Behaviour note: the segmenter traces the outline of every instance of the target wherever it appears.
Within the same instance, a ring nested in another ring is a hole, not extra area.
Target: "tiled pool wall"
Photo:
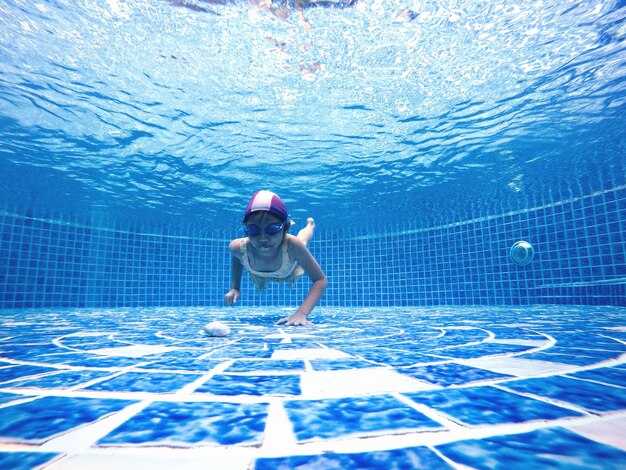
[[[329,277],[329,287],[320,305],[343,306],[385,306],[565,304],[626,305],[626,185],[622,184],[584,194],[541,203],[522,210],[497,213],[430,227],[419,227],[409,224],[388,229],[355,232],[348,229],[333,231],[323,227],[323,221],[309,247]],[[56,307],[195,306],[218,306],[229,287],[230,265],[227,243],[236,233],[204,232],[194,229],[159,229],[138,226],[114,227],[58,216],[6,210],[0,213],[0,308]],[[306,296],[309,280],[301,280],[294,289],[275,284],[265,292],[256,293],[244,273],[241,304],[249,306],[294,305]],[[517,266],[509,258],[509,248],[518,240],[527,240],[535,248],[535,257],[529,265]]]

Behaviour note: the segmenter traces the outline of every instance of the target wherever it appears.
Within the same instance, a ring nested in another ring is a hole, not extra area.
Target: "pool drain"
[[[516,265],[520,266],[524,266],[529,264],[532,260],[534,256],[534,250],[531,244],[525,241],[517,241],[511,248],[509,254],[511,259]]]

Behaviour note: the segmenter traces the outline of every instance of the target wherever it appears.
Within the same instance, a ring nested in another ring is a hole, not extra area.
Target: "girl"
[[[313,218],[308,218],[306,226],[295,236],[287,233],[294,221],[289,220],[286,207],[282,200],[273,192],[263,190],[255,192],[246,208],[243,224],[247,237],[232,240],[229,245],[231,256],[231,289],[225,296],[226,305],[234,305],[239,300],[241,278],[244,266],[258,290],[263,290],[269,282],[290,282],[292,287],[300,275],[306,273],[313,283],[306,298],[294,314],[280,320],[275,324],[298,325],[308,325],[312,323],[306,319],[323,294],[327,286],[327,279],[321,268],[306,246],[314,234],[315,224]]]

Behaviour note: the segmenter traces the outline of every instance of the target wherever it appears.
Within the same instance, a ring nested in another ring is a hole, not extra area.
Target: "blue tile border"
[[[38,468],[43,465],[51,462],[63,454],[48,452],[0,452],[0,468],[4,469],[19,470],[30,470],[34,468]]]
[[[435,447],[444,455],[457,463],[479,469],[515,469],[544,468],[591,469],[626,468],[626,452],[588,439],[562,428],[550,428],[519,434],[491,437],[478,440],[463,440]]]
[[[9,403],[13,401],[20,400],[29,397],[33,395],[24,395],[13,393],[0,392],[0,404]]]
[[[258,396],[281,395],[291,396],[294,395],[300,395],[301,392],[299,375],[227,375],[215,375],[205,383],[196,389],[196,394],[206,393],[216,395],[223,395],[234,396],[241,395]]]
[[[377,367],[379,365],[364,360],[358,359],[317,359],[310,361],[312,368],[317,371],[330,370],[347,370]]]
[[[0,385],[13,381],[45,373],[57,372],[59,369],[47,367],[28,365],[14,365],[16,366],[0,369]]]
[[[148,363],[143,363],[140,367],[141,370],[171,370],[175,371],[178,370],[192,372],[207,372],[223,362],[219,360],[207,360],[192,358],[161,358],[163,359]]]
[[[245,372],[264,372],[281,371],[302,372],[306,369],[303,360],[272,360],[268,361],[260,360],[251,360],[245,361],[241,360],[237,360],[226,369],[226,373]]]
[[[41,443],[55,436],[85,424],[91,423],[103,417],[121,410],[134,402],[126,400],[87,398],[71,398],[50,396],[20,404],[0,408],[0,436],[13,442],[36,443]]]
[[[403,394],[418,403],[423,404],[446,414],[456,421],[469,425],[499,424],[506,423],[517,423],[540,420],[547,421],[566,417],[581,416],[581,413],[489,386],[474,387],[410,393]]]
[[[116,429],[98,441],[99,446],[115,446],[119,445],[189,447],[196,445],[259,445],[262,441],[267,415],[267,405],[262,403],[252,404],[245,404],[210,402],[154,402]]]
[[[64,389],[80,385],[93,380],[104,378],[112,374],[111,372],[88,370],[67,370],[65,371],[60,371],[54,374],[43,377],[27,379],[11,382],[10,386],[15,388]]]
[[[400,373],[444,387],[468,384],[475,382],[508,378],[512,376],[455,363],[445,363],[426,366],[422,366],[405,368],[399,370]]]
[[[604,412],[620,410],[626,410],[626,389],[572,378],[564,376],[555,376],[546,378],[530,379],[503,383],[502,387],[516,391],[554,399],[581,407],[591,412]]]
[[[356,453],[325,453],[321,455],[308,455],[273,458],[265,458],[257,459],[254,464],[254,470],[302,469],[309,469],[418,469],[422,468],[435,469],[450,469],[454,468],[430,449],[426,447],[413,447],[383,451]]]
[[[395,348],[379,347],[377,348],[349,346],[342,349],[347,353],[376,365],[387,365],[395,367],[405,367],[417,364],[423,364],[446,360],[437,355],[435,350],[431,355],[425,353],[413,351],[410,347],[400,348]]]
[[[533,347],[517,345],[500,344],[492,343],[482,343],[478,345],[471,345],[460,347],[449,348],[441,350],[435,350],[431,353],[446,358],[454,358],[467,359],[508,354],[520,354],[533,349]]]
[[[153,393],[173,393],[199,378],[199,374],[166,373],[156,372],[126,372],[126,373],[104,381],[85,387],[86,390],[109,391],[148,392]]]
[[[595,369],[567,374],[572,377],[598,382],[605,384],[618,386],[626,389],[626,365],[620,365],[622,366],[608,367]]]
[[[285,408],[294,426],[294,432],[299,442],[315,439],[343,438],[357,435],[362,436],[380,433],[391,433],[410,430],[432,430],[443,429],[443,426],[389,395],[333,399],[311,400],[294,400],[285,402]]]

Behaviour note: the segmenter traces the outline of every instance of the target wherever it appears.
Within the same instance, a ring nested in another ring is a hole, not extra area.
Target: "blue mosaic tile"
[[[590,440],[562,428],[553,428],[549,429],[540,429],[529,433],[499,436],[476,440],[465,440],[442,445],[436,447],[442,454],[456,463],[479,469],[543,469],[547,468],[564,469],[593,469],[626,468],[626,452],[604,444]]]
[[[155,393],[172,393],[181,389],[181,388],[199,378],[200,374],[178,374],[174,373],[142,372],[128,372],[108,380],[94,384],[85,388],[86,390],[115,391],[150,392]]]
[[[575,379],[564,376],[555,376],[553,377],[521,380],[502,383],[501,386],[524,393],[529,393],[544,397],[547,397],[574,404],[589,411],[602,412],[626,409],[626,389]]]
[[[106,339],[106,337],[99,337],[95,338],[89,337],[70,337],[61,338],[60,343],[66,348],[88,354],[88,351],[95,350],[122,347],[126,345],[119,342]]]
[[[547,340],[546,336],[542,334],[522,328],[516,327],[499,327],[491,325],[486,326],[490,332],[494,334],[497,339],[507,339],[538,340]]]
[[[32,387],[46,389],[54,388],[55,389],[59,389],[68,388],[88,382],[92,380],[105,377],[112,374],[111,372],[107,372],[87,370],[79,371],[71,370],[73,371],[66,371],[43,377],[32,379],[27,379],[11,383],[11,387],[17,388],[24,387]]]
[[[239,344],[258,345],[259,341],[258,333],[255,332],[251,333],[247,333],[251,336],[245,337],[246,333],[242,331],[242,339],[236,343]],[[271,338],[265,337],[262,338],[263,343],[265,343],[269,346],[273,346],[281,343],[284,341],[284,337],[273,337]],[[269,329],[263,334],[275,333],[277,332]]]
[[[249,402],[269,401],[285,408],[299,442],[324,439],[324,452],[316,456],[292,456],[257,460],[257,468],[288,467],[395,468],[413,468],[412,462],[429,457],[431,448],[379,450],[386,440],[372,440],[371,452],[339,454],[356,450],[345,446],[344,438],[400,434],[445,429],[441,424],[430,420],[392,395],[380,395],[388,404],[347,405],[350,400],[372,401],[372,396],[308,401],[301,395],[299,377],[307,363],[315,370],[346,371],[363,368],[396,366],[396,373],[433,384],[439,389],[412,393],[412,398],[430,396],[431,403],[423,403],[461,423],[482,428],[488,436],[511,431],[500,424],[563,418],[563,408],[503,389],[511,384],[529,381],[463,365],[435,355],[471,357],[529,351],[530,347],[485,341],[492,332],[497,338],[543,340],[545,336],[534,331],[551,334],[558,344],[540,353],[553,362],[570,361],[569,373],[561,378],[592,385],[582,395],[605,396],[602,384],[619,394],[608,398],[612,408],[620,410],[618,400],[624,385],[624,365],[579,372],[575,363],[594,364],[626,351],[623,345],[599,334],[626,337],[626,333],[598,328],[623,325],[626,310],[611,309],[608,315],[591,315],[588,307],[570,315],[524,307],[489,310],[441,307],[432,309],[377,309],[349,310],[333,317],[321,309],[314,322],[324,327],[306,329],[284,328],[290,334],[311,334],[314,338],[294,338],[292,343],[282,343],[284,338],[263,338],[279,333],[272,323],[281,315],[259,315],[256,329],[243,314],[241,326],[227,339],[196,338],[199,329],[212,317],[201,312],[202,321],[188,320],[185,309],[122,309],[88,312],[62,311],[57,317],[68,322],[52,334],[36,324],[50,323],[44,315],[8,311],[9,318],[19,320],[32,314],[30,325],[6,328],[0,346],[5,358],[39,361],[44,370],[54,374],[36,379],[29,373],[5,384],[5,393],[0,392],[0,402],[18,410],[17,400],[33,398],[7,392],[17,386],[37,386],[46,395],[46,388],[84,386],[88,379],[99,377],[105,380],[125,366],[139,366],[117,384],[112,378],[98,394],[80,391],[77,395],[106,397],[127,388],[155,393],[181,390],[176,380],[155,384],[132,377],[159,379],[159,374],[199,378],[203,372],[226,366],[225,361],[235,361],[227,371],[206,380],[193,400],[220,400],[237,409]],[[118,440],[104,446],[176,446],[229,445],[220,440],[230,427],[230,417],[221,417],[222,403],[205,405],[216,412],[207,413],[202,404],[175,402],[176,396],[159,397],[153,394],[148,400],[163,400],[157,413],[149,406],[116,429],[104,439]],[[169,351],[139,358],[102,356],[86,352],[70,352],[51,343],[61,335],[89,330],[102,319],[103,331],[117,331],[113,337],[74,337],[77,347],[97,349],[108,345],[123,346],[149,344],[172,347]],[[304,361],[272,359],[273,353],[311,347],[336,349],[353,357]],[[232,432],[234,445],[261,445],[268,407],[264,402],[260,427],[240,426]],[[548,466],[575,466],[579,457],[558,456],[559,450],[536,455],[559,462]],[[62,433],[74,411],[64,411],[59,428],[55,419],[47,420],[53,430],[41,433]],[[466,456],[463,464],[476,469],[484,463],[479,450],[478,457]],[[493,381],[499,385],[490,387],[456,388],[480,381]],[[74,371],[51,367],[62,364],[87,366],[89,371]],[[465,390],[474,390],[494,405],[492,409]],[[521,468],[536,468],[525,463],[529,450],[520,449]],[[442,461],[419,460],[421,467],[439,467]],[[0,359],[0,371],[18,368]],[[467,329],[447,329],[447,325],[473,325]],[[604,460],[604,468],[618,467],[614,460]],[[581,398],[573,395],[569,402],[579,407]],[[22,442],[19,437],[0,438],[6,442]],[[142,449],[151,458],[160,450]],[[403,325],[407,313],[411,315],[412,325]],[[517,356],[526,359],[539,357],[534,353]],[[568,409],[566,418],[582,416]],[[611,413],[597,423],[609,424]],[[400,423],[414,417],[407,429]],[[450,390],[458,395],[436,395]],[[197,359],[211,352],[210,359]],[[241,313],[241,307],[227,311]],[[158,419],[167,423],[162,430]],[[497,459],[509,458],[498,454]]]
[[[268,314],[261,314],[251,309],[244,312],[237,314],[236,312],[234,319],[242,322],[249,325],[260,327],[256,331],[267,332],[274,332],[274,329],[268,327]],[[280,314],[276,316],[280,318]]]
[[[485,341],[489,338],[489,334],[485,331],[478,329],[473,328],[469,329],[446,329],[445,333],[442,337],[434,338],[430,341],[437,344],[438,347],[447,346],[460,346],[481,341]]]
[[[62,454],[46,452],[38,453],[40,452],[0,452],[0,468],[9,470],[30,470],[41,466],[50,462]]]
[[[95,337],[83,336],[71,336],[63,338],[62,341],[63,346],[74,349],[78,349],[84,351],[103,349],[117,348],[124,347],[128,345],[125,341],[119,341],[108,337],[108,335],[104,335]],[[124,339],[128,340],[131,335],[126,335]]]
[[[251,360],[247,361],[237,360],[225,370],[228,372],[244,372],[267,371],[299,371],[303,372],[305,369],[304,361],[300,360]]]
[[[297,400],[285,402],[284,406],[294,427],[294,431],[298,441],[304,441],[319,438],[338,438],[357,435],[372,435],[406,430],[419,431],[442,429],[443,426],[389,395],[372,396],[315,400]]]
[[[92,368],[123,368],[135,365],[145,360],[146,359],[139,359],[123,357],[116,357],[89,355],[85,355],[69,364],[73,366]]]
[[[272,351],[283,350],[289,350],[310,349],[322,349],[319,343],[315,342],[305,341],[296,341],[295,339],[290,343],[282,343],[271,345]]]
[[[360,453],[326,453],[320,455],[295,456],[275,458],[263,458],[255,460],[254,470],[303,470],[326,469],[379,469],[383,470],[394,469],[418,469],[422,468],[433,469],[448,469],[455,468],[448,464],[432,450],[426,447],[413,447],[408,448]]]
[[[626,341],[626,331],[620,331],[613,330],[609,331],[603,331],[602,334],[614,338],[618,338],[622,340],[622,341]],[[610,328],[615,325],[614,324],[610,324],[605,327]]]
[[[141,365],[140,368],[147,370],[174,370],[202,372],[209,371],[224,361],[218,360],[209,360],[189,358],[172,358],[170,359],[165,359]]]
[[[40,366],[28,365],[19,365],[14,367],[8,368],[0,369],[0,383],[5,383],[14,380],[26,377],[40,374],[50,372],[54,372],[60,370],[58,369]]]
[[[547,352],[561,354],[569,356],[579,356],[594,357],[598,362],[611,359],[617,359],[626,350],[622,349],[600,349],[596,344],[589,340],[588,347],[575,348],[560,346],[556,346],[546,350]]]
[[[511,376],[490,371],[454,363],[447,363],[445,364],[439,364],[399,369],[400,373],[444,387],[452,385],[468,384],[473,382],[493,379],[510,378]]]
[[[576,343],[577,347],[585,349],[591,347],[591,349],[597,349],[605,351],[611,351],[615,352],[622,353],[626,352],[626,345],[614,339],[604,338],[598,338],[597,336],[593,338],[593,341],[584,341],[584,338],[578,338],[578,341]],[[573,344],[568,344],[568,346],[573,346]]]
[[[134,402],[125,400],[57,397],[51,396],[24,403],[6,407],[0,409],[0,438],[17,442],[41,443],[52,437],[82,425],[93,422],[105,416],[118,411]]]
[[[542,351],[542,352],[527,354],[518,357],[524,359],[557,363],[564,364],[581,366],[592,365],[598,362],[595,358],[588,356],[573,357],[561,354],[553,354]]]
[[[261,443],[267,417],[268,405],[263,403],[257,404],[243,404],[212,402],[154,402],[99,441],[97,445],[132,445],[188,447],[199,444],[239,445],[237,444],[256,445]]]
[[[63,350],[56,346],[51,344],[43,344],[39,345],[27,344],[21,343],[16,345],[3,346],[2,350],[2,354],[4,357],[8,357],[14,360],[25,361],[30,361],[37,357],[44,357],[48,354],[57,353]]]
[[[580,416],[580,413],[488,386],[407,393],[403,394],[416,402],[445,413],[454,419],[470,425],[487,424],[516,423],[537,420],[548,420],[571,416]]]
[[[313,369],[317,371],[332,370],[345,370],[365,368],[378,367],[378,365],[358,359],[320,359],[318,360],[311,360],[310,363]]]
[[[204,348],[200,349],[177,349],[172,351],[168,351],[163,353],[158,356],[160,357],[153,359],[160,361],[167,362],[171,360],[205,360],[200,358],[208,351]]]
[[[620,351],[610,351],[586,349],[580,349],[557,347],[554,347],[540,352],[523,355],[522,358],[526,359],[539,360],[581,366],[592,365],[605,360],[617,358],[620,354]]]
[[[81,360],[85,359],[88,355],[83,353],[65,352],[55,354],[46,354],[37,356],[30,359],[31,362],[39,362],[58,365],[69,365]]]
[[[576,348],[585,350],[594,349],[618,351],[625,352],[626,350],[626,346],[620,342],[602,336],[591,334],[579,335],[581,334],[567,334],[559,333],[558,338],[560,344],[565,345],[567,349]],[[604,332],[604,334],[613,335],[613,332]],[[556,346],[560,348],[564,346]]]
[[[442,361],[441,357],[434,356],[405,349],[396,349],[380,347],[345,347],[342,351],[357,357],[374,363],[380,365],[386,365],[394,367],[403,367],[417,364],[421,364]]]
[[[270,358],[273,353],[272,348],[263,349],[262,343],[260,346],[257,340],[257,344],[246,346],[248,345],[232,345],[225,347],[216,349],[207,353],[207,357],[211,359],[243,359],[247,358],[252,359],[256,358],[260,359],[265,358]]]
[[[214,376],[204,384],[197,388],[195,393],[207,393],[215,395],[250,395],[254,396],[273,395],[301,395],[300,380],[300,375],[261,375],[257,376],[220,374]]]
[[[487,356],[520,353],[533,349],[533,347],[516,345],[493,343],[481,343],[481,344],[465,346],[456,348],[438,349],[431,350],[431,354],[444,357],[467,359],[474,358],[478,358]]]
[[[600,382],[607,384],[614,385],[626,388],[626,366],[616,366],[614,367],[608,367],[567,374],[568,376]]]

